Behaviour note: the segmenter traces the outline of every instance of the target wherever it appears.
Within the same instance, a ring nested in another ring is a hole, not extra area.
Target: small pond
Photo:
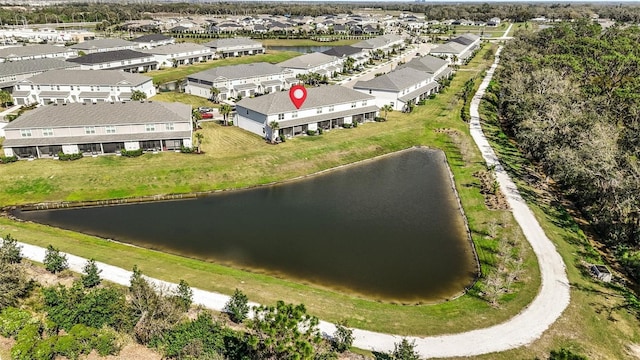
[[[276,185],[236,191],[222,192],[194,199],[113,206],[40,211],[16,212],[19,218],[52,225],[123,242],[321,286],[347,293],[385,301],[413,302],[442,300],[458,294],[474,280],[476,265],[464,221],[458,206],[445,157],[441,150],[413,149],[305,178]]]

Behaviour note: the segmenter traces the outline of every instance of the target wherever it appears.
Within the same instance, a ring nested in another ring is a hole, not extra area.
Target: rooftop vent
[[[54,102],[53,105],[53,106],[57,106],[58,104]]]
[[[68,104],[65,102],[61,105],[66,106]]]
[[[82,102],[82,105],[86,105],[87,103],[86,102]]]

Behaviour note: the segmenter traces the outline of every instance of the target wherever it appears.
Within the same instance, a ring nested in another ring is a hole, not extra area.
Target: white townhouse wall
[[[18,61],[39,59],[52,58],[60,59],[62,60],[77,56],[77,51],[73,49],[62,47],[64,46],[57,46],[45,44],[37,44],[39,45],[17,46],[0,49],[0,63],[10,61]]]
[[[288,92],[278,92],[258,97],[243,99],[236,103],[236,114],[234,124],[237,126],[267,139],[274,139],[285,136],[290,137],[304,134],[308,131],[315,131],[319,129],[328,130],[356,122],[361,123],[374,120],[378,110],[374,97],[339,85],[330,85],[310,88],[307,89],[307,97],[300,109],[296,109],[290,100]],[[269,125],[274,121],[278,123],[279,129],[274,131]]]
[[[260,62],[261,63],[244,64],[214,68],[187,76],[187,84],[185,87],[185,93],[207,98],[211,98],[211,88],[214,87],[219,90],[218,100],[225,100],[232,97],[236,98],[239,96],[244,98],[259,94],[274,92],[290,88],[292,83],[297,83],[293,73],[276,65]]]
[[[97,70],[93,71],[79,70],[51,70],[19,82],[14,87],[13,96],[18,104],[36,104],[45,105],[51,103],[62,103],[127,101],[131,99],[133,91],[141,91],[149,98],[155,95],[156,91],[151,77],[115,70]]]
[[[82,51],[86,54],[90,54],[99,52],[103,52],[129,49],[130,50],[136,50],[140,49],[141,45],[136,42],[127,41],[122,39],[110,38],[106,38],[104,39],[99,39],[87,41],[70,46],[70,48],[75,50],[78,52]]]
[[[296,76],[303,74],[316,73],[330,77],[335,72],[341,72],[343,60],[335,56],[327,55],[320,52],[315,52],[313,53],[305,54],[282,62],[277,65],[283,68],[288,69]]]
[[[139,44],[140,48],[147,49],[153,48],[159,46],[169,45],[175,43],[175,39],[172,37],[166,36],[162,34],[151,34],[147,35],[144,35],[137,38],[131,40],[131,41]]]
[[[246,38],[227,38],[223,39],[218,39],[202,44],[211,48],[212,50],[217,56],[225,58],[228,57],[236,57],[246,55],[252,55],[264,53],[265,51],[262,43]]]
[[[433,74],[424,72],[408,67],[406,68],[398,69],[387,74],[382,75],[366,81],[358,81],[353,87],[353,89],[362,93],[375,97],[375,103],[378,107],[382,107],[387,104],[392,106],[394,110],[401,111],[405,109],[409,101],[416,103],[421,100],[436,92],[438,87],[438,83],[434,81]]]
[[[79,64],[82,70],[121,70],[129,72],[144,72],[157,69],[158,64],[155,60],[153,55],[144,53],[137,51],[127,49],[121,50],[102,52],[97,52],[80,57],[67,60]]]
[[[60,151],[66,154],[81,153],[91,155],[118,154],[121,150],[168,151],[178,150],[183,146],[192,147],[192,109],[190,105],[178,103],[148,102],[80,103],[41,106],[21,116],[5,127],[5,139],[3,146],[5,156],[17,156],[22,159],[27,158],[44,158],[57,156]]]
[[[152,55],[160,68],[164,68],[188,64],[191,64],[212,59],[213,55],[211,48],[202,45],[191,43],[179,43],[177,44],[173,44],[155,47],[148,49],[141,49],[140,52],[146,53]]]
[[[16,82],[23,80],[42,73],[49,70],[60,69],[80,69],[79,65],[62,60],[45,58],[45,59],[26,60],[20,61],[0,63],[0,89],[4,89],[12,91]]]

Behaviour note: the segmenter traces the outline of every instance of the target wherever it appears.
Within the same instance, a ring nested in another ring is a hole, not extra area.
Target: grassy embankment
[[[477,357],[481,359],[513,359],[546,358],[551,349],[568,348],[591,359],[625,359],[638,358],[630,355],[628,345],[640,343],[640,332],[637,319],[624,308],[625,300],[618,292],[593,279],[586,271],[585,262],[598,262],[599,256],[584,233],[564,206],[568,204],[547,190],[543,180],[539,178],[534,166],[525,159],[514,144],[499,128],[494,110],[488,108],[487,103],[483,102],[480,109],[483,122],[483,128],[496,152],[516,183],[549,238],[555,243],[567,266],[567,271],[571,286],[571,303],[558,321],[538,340],[528,346],[505,352]]]
[[[147,154],[139,158],[105,157],[87,158],[72,162],[45,160],[9,164],[0,168],[0,203],[6,205],[46,201],[103,199],[236,188],[279,181],[418,145],[441,148],[446,152],[483,267],[489,270],[495,263],[495,242],[486,239],[488,223],[495,219],[512,224],[513,220],[503,211],[488,211],[473,173],[484,168],[480,155],[467,135],[461,135],[466,150],[462,152],[441,129],[454,129],[461,134],[468,134],[468,125],[460,120],[461,102],[456,94],[469,77],[479,76],[488,64],[481,51],[473,62],[456,76],[451,86],[424,106],[418,106],[412,114],[390,113],[388,122],[366,124],[354,129],[335,130],[318,137],[300,137],[276,146],[265,144],[263,140],[237,128],[206,124],[204,130],[204,156],[171,153]],[[306,305],[310,313],[330,321],[348,318],[350,326],[402,334],[429,335],[462,331],[499,323],[515,315],[532,299],[540,285],[536,262],[527,246],[523,248],[528,281],[517,294],[508,296],[500,308],[492,308],[486,301],[470,295],[436,305],[405,306],[358,298],[316,287],[185,258],[128,246],[68,231],[35,224],[14,222],[2,217],[0,221],[0,233],[10,233],[22,241],[44,246],[51,244],[65,251],[130,269],[135,263],[148,275],[171,281],[186,279],[192,286],[230,294],[236,287],[243,290],[253,302],[272,303],[279,299]]]
[[[161,84],[186,78],[189,75],[215,67],[262,62],[266,62],[274,64],[287,60],[302,54],[293,52],[273,51],[265,54],[213,60],[207,62],[190,65],[185,65],[173,68],[151,71],[144,75],[152,76],[154,84]]]

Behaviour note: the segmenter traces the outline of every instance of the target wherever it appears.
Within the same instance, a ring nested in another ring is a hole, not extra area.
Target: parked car
[[[200,113],[207,113],[213,111],[213,109],[209,107],[199,107],[198,110]]]
[[[213,114],[210,112],[203,112],[205,113],[201,113],[202,120],[203,119],[211,119],[213,118]]]

